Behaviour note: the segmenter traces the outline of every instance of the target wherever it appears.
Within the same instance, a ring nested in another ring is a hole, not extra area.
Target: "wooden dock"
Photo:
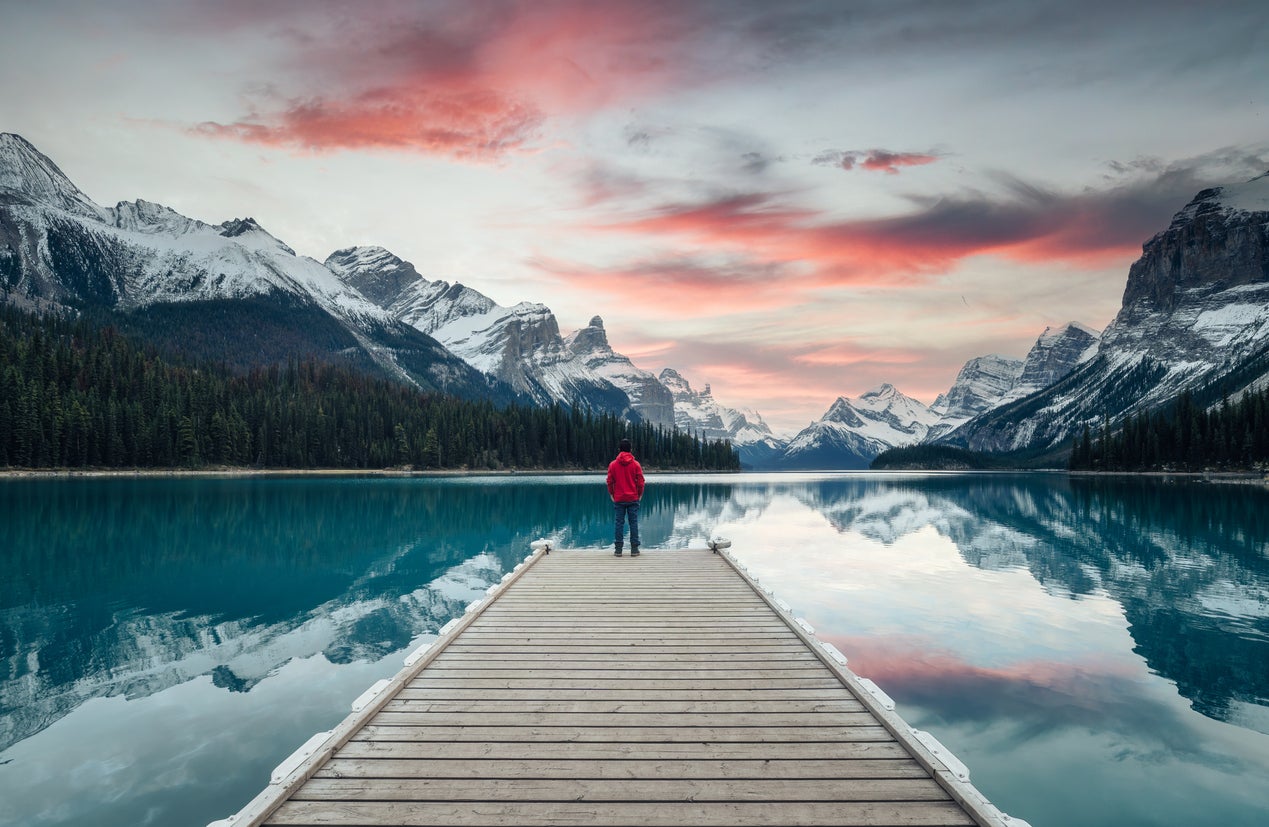
[[[894,714],[883,695],[848,671],[803,622],[796,621],[727,555],[704,550],[648,551],[634,559],[596,550],[539,550],[415,662],[331,733],[321,733],[240,814],[217,824],[263,825],[1025,825],[998,812],[968,782],[967,773],[931,739],[924,742]]]

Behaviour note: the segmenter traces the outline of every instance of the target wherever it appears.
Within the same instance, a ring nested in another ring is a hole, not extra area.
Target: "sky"
[[[927,404],[950,386],[965,360],[992,352],[1021,359],[1043,329],[1073,321],[1104,329],[1118,311],[1127,274],[1145,242],[1202,188],[1249,179],[1269,169],[1269,4],[1252,2],[895,0],[815,2],[576,0],[99,2],[0,2],[0,130],[25,136],[100,205],[144,198],[211,224],[249,215],[299,253],[321,260],[345,246],[380,245],[411,262],[424,277],[469,285],[503,305],[538,301],[553,309],[565,334],[601,315],[613,347],[653,374],[669,366],[728,406],[756,408],[777,431],[793,432],[822,415],[839,395],[855,396],[886,381]]]

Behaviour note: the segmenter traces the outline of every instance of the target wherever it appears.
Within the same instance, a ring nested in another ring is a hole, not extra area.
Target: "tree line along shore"
[[[701,440],[688,433],[562,406],[504,405],[425,392],[345,366],[311,359],[235,372],[224,366],[194,362],[155,348],[93,321],[27,313],[10,306],[0,308],[0,469],[219,469],[223,470],[338,469],[353,471],[393,468],[427,471],[592,470],[605,468],[622,436],[630,438],[647,467],[668,470],[739,470],[739,456],[729,442]]]

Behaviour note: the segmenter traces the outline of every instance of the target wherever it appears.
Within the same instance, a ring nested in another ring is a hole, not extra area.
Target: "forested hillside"
[[[1095,437],[1087,427],[1073,446],[1070,462],[1071,470],[1139,471],[1150,470],[1198,471],[1213,469],[1226,470],[1245,470],[1269,465],[1269,389],[1247,393],[1236,402],[1225,399],[1220,405],[1210,409],[1198,404],[1190,392],[1182,393],[1174,402],[1153,412],[1127,417],[1114,430],[1107,421]]]
[[[611,415],[589,415],[575,408],[502,406],[427,393],[339,366],[306,360],[237,375],[220,366],[173,361],[113,329],[86,321],[32,316],[10,307],[0,308],[0,466],[29,468],[253,466],[267,468],[378,468],[409,465],[419,469],[605,468],[622,436],[631,437],[640,460],[650,468],[738,470],[740,460],[728,442],[698,442],[690,435],[645,425],[632,426]]]

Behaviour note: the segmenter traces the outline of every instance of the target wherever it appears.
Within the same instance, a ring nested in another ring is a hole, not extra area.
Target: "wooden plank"
[[[772,642],[758,645],[738,646],[726,644],[698,645],[690,643],[657,646],[635,641],[601,644],[583,641],[572,641],[568,644],[550,647],[531,644],[506,644],[496,641],[479,644],[465,640],[460,644],[453,644],[446,652],[454,651],[458,656],[500,660],[504,657],[520,655],[524,657],[561,654],[569,656],[625,654],[631,657],[649,656],[653,657],[682,655],[705,656],[713,658],[738,658],[746,656],[756,657],[764,655],[805,655],[815,659],[797,640]]]
[[[633,633],[669,629],[679,631],[724,632],[732,636],[747,635],[754,633],[788,632],[783,624],[762,618],[749,620],[719,616],[697,616],[655,619],[643,618],[613,619],[603,622],[597,622],[587,619],[550,621],[538,620],[493,620],[473,627],[472,633],[511,632],[529,633],[562,632],[574,632],[589,635],[598,633],[623,635],[629,638]]]
[[[743,652],[721,656],[717,653],[666,653],[657,651],[545,652],[518,652],[506,653],[494,658],[463,652],[459,653],[447,652],[433,661],[437,667],[478,669],[512,667],[524,664],[575,664],[577,668],[608,663],[641,664],[645,663],[669,665],[673,668],[713,668],[723,664],[725,668],[736,668],[742,664],[764,665],[774,662],[821,665],[818,659],[808,652],[768,653],[766,657]]]
[[[504,778],[623,779],[803,779],[930,778],[916,761],[909,758],[893,759],[888,758],[773,760],[689,760],[659,761],[633,759],[619,760],[516,759],[478,760],[421,758],[385,758],[345,757],[343,752],[323,767],[315,777],[340,778],[423,778],[432,779],[459,778],[500,779]]]
[[[810,665],[790,664],[786,667],[770,669],[728,668],[722,665],[709,669],[687,668],[634,668],[621,664],[611,665],[599,665],[589,668],[569,668],[562,665],[558,669],[524,668],[509,668],[505,666],[491,666],[486,669],[448,668],[436,666],[428,671],[428,678],[453,680],[513,678],[523,680],[542,678],[557,680],[561,679],[682,680],[706,679],[710,680],[739,679],[754,681],[787,677],[791,679],[816,678],[832,679],[832,675],[819,664]]]
[[[361,801],[471,801],[475,800],[612,802],[641,801],[677,802],[778,801],[949,801],[948,795],[930,778],[877,779],[852,779],[852,783],[835,783],[821,779],[750,779],[738,780],[716,779],[540,779],[531,774],[525,778],[502,778],[494,788],[484,779],[416,778],[403,785],[398,778],[314,778],[292,800]]]
[[[795,727],[832,725],[843,726],[869,725],[874,722],[862,707],[845,710],[823,711],[763,712],[748,710],[725,712],[687,713],[679,711],[641,710],[551,711],[528,708],[515,711],[493,711],[483,710],[459,712],[429,709],[407,701],[394,701],[379,714],[397,716],[392,718],[376,717],[375,724],[469,726],[555,726],[692,727],[735,726]]]
[[[896,741],[865,741],[806,743],[753,742],[739,743],[711,742],[674,743],[524,742],[462,742],[374,741],[363,733],[342,747],[336,757],[368,757],[501,760],[506,759],[544,760],[565,759],[584,761],[629,759],[667,761],[694,760],[849,760],[865,758],[910,759],[910,754]]]
[[[640,727],[661,728],[756,727],[790,729],[805,727],[853,727],[875,725],[875,721],[870,714],[860,711],[841,713],[772,713],[760,714],[749,712],[694,714],[686,713],[600,713],[501,712],[445,713],[413,710],[396,706],[394,702],[372,720],[375,725],[386,726],[507,727],[542,727],[629,728]]]
[[[655,693],[650,693],[646,687],[636,688],[624,684],[604,689],[604,698],[638,701],[654,697],[659,700],[676,701],[708,701],[712,700],[735,701],[790,700],[830,700],[855,697],[838,686],[829,685],[810,688],[736,688],[724,687],[702,688],[657,687]],[[438,700],[511,699],[526,698],[529,703],[543,699],[567,701],[572,700],[588,700],[596,697],[596,691],[590,686],[566,687],[553,687],[549,693],[542,693],[535,687],[515,689],[479,688],[461,685],[424,686],[418,679],[395,695],[396,699]]]
[[[787,699],[759,701],[671,701],[660,698],[645,700],[615,699],[594,700],[523,699],[509,700],[480,698],[469,700],[432,700],[403,698],[399,695],[384,707],[385,711],[435,712],[439,714],[462,713],[496,714],[500,713],[649,714],[665,715],[670,713],[691,714],[791,714],[858,712],[865,709],[856,699],[841,700]]]
[[[795,678],[771,678],[759,680],[744,678],[697,678],[678,680],[659,678],[598,677],[566,678],[539,678],[525,679],[507,678],[448,680],[444,678],[434,678],[425,674],[411,682],[410,687],[422,689],[428,688],[443,689],[463,688],[480,689],[537,689],[541,690],[584,689],[603,691],[625,687],[644,692],[682,687],[709,690],[732,689],[768,689],[773,690],[796,689],[834,688],[838,685],[834,679],[821,677]]]
[[[445,726],[378,724],[366,725],[358,737],[371,740],[460,743],[469,741],[481,743],[506,742],[629,743],[776,743],[787,742],[805,744],[825,742],[874,741],[893,741],[893,735],[874,723],[870,725],[807,727],[795,729],[784,727],[631,727],[534,726],[514,727]]]
[[[687,824],[702,827],[734,827],[738,824],[775,827],[782,825],[852,827],[870,825],[890,825],[894,827],[949,827],[974,823],[958,805],[945,802],[846,802],[682,803],[670,806],[657,802],[620,803],[593,802],[349,802],[288,801],[265,823],[281,825],[393,825],[397,827],[458,827],[466,825],[537,827],[565,824],[677,827]]]

